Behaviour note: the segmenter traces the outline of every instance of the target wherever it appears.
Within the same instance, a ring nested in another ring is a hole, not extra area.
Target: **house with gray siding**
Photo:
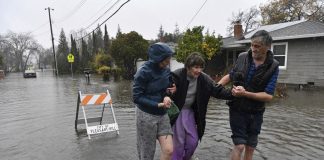
[[[238,22],[234,27],[234,37],[223,38],[223,44],[221,54],[227,66],[231,66],[236,60],[239,53],[246,51],[250,48],[250,38],[257,30],[265,30],[269,32],[273,39],[271,49],[274,53],[274,57],[280,62],[279,71],[278,83],[297,84],[308,84],[318,86],[324,86],[324,24],[319,22],[302,20],[298,21],[262,26],[244,35],[242,33],[242,26]]]

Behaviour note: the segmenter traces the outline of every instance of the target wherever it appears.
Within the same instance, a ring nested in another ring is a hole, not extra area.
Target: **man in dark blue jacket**
[[[139,158],[141,160],[153,160],[156,146],[156,140],[157,138],[161,146],[161,159],[170,159],[173,151],[172,136],[167,136],[173,134],[171,128],[169,118],[166,111],[171,105],[171,99],[166,95],[168,87],[172,85],[170,81],[170,69],[168,68],[173,51],[165,43],[155,43],[149,47],[148,54],[149,60],[140,67],[134,77],[133,94],[133,100],[137,107],[136,112],[137,136],[137,147]]]

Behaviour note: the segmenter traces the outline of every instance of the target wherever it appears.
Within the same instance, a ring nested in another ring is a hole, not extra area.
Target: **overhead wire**
[[[188,27],[192,22],[201,10],[206,3],[208,1],[206,0],[205,1],[199,9],[191,19],[187,25],[186,28],[188,28]]]
[[[98,18],[89,25],[84,29],[82,30],[87,30],[89,28],[94,24],[101,18],[109,11],[121,0],[118,0],[110,7],[100,16],[98,17],[100,18]]]
[[[40,26],[30,32],[30,34],[34,33],[35,32],[49,23],[50,22],[47,22],[40,25]]]
[[[50,33],[50,30],[48,28],[47,30],[37,34],[33,35],[34,37],[38,37],[46,33]]]
[[[63,22],[68,19],[72,16],[84,5],[87,0],[82,0],[77,4],[79,5],[77,5],[66,15],[58,20],[57,19],[57,23],[59,23]]]
[[[79,10],[77,9],[79,9],[85,4],[86,0],[81,0],[67,15],[62,18],[60,19],[62,20],[55,21],[56,23],[54,23],[54,20],[52,18],[53,22],[53,26],[58,30],[59,30],[56,24],[57,23],[59,23],[64,21],[68,19],[69,18]],[[38,31],[41,28],[50,23],[48,22],[44,23],[39,26],[35,28],[37,29],[32,30],[30,33],[30,34],[34,34],[33,33]],[[34,35],[32,36],[37,37],[42,36],[47,33],[50,33],[50,29],[48,29],[44,31]],[[54,41],[58,42],[58,40],[54,39]],[[59,36],[55,35],[53,35],[57,37]]]
[[[60,28],[56,25],[58,24],[54,22],[53,21],[52,26],[54,26],[56,30],[60,32],[61,30],[62,29],[64,28],[59,29]]]
[[[112,0],[108,1],[105,5],[102,6],[104,7],[102,7],[91,17],[86,21],[84,22],[87,22],[94,18],[99,12],[103,9],[111,2],[113,1]]]
[[[124,5],[130,1],[131,0],[128,0],[122,4],[114,13],[101,23],[97,28],[104,24],[104,23],[117,13]]]
[[[94,29],[92,31],[78,39],[79,40],[80,40],[85,37],[89,35],[94,31],[100,28],[101,24],[102,25],[112,17],[126,4],[131,0],[128,0],[122,4],[116,11],[105,20]]]

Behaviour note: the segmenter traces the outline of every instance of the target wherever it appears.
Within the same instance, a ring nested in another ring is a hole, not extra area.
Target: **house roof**
[[[238,43],[236,43],[237,40],[233,37],[226,37],[228,38],[224,38],[222,39],[223,43],[222,48],[234,48],[245,47],[245,45]]]
[[[301,21],[297,21],[282,23],[275,24],[269,25],[261,26],[257,29],[254,30],[250,32],[244,36],[245,39],[249,39],[251,38],[253,34],[260,30],[265,30],[269,32],[271,35],[271,32],[274,32],[278,30],[292,26],[300,23],[304,22],[302,19]]]
[[[223,43],[222,47],[225,48],[236,48],[244,46],[244,45],[238,43],[234,43],[238,40],[234,37],[226,37],[228,38],[223,38]]]
[[[300,21],[289,22],[276,24],[262,26],[244,35],[244,39],[243,40],[239,40],[231,39],[232,41],[226,40],[228,41],[223,41],[224,47],[227,48],[232,48],[229,46],[236,46],[233,44],[241,44],[250,43],[250,39],[254,33],[260,30],[265,30],[269,32],[273,39],[274,40],[280,40],[297,39],[301,38],[320,37],[324,37],[324,24],[319,22],[311,21],[300,20]],[[228,46],[230,47],[225,47]]]

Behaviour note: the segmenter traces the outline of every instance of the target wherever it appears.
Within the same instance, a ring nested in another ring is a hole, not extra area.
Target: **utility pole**
[[[53,51],[55,64],[54,71],[55,75],[58,76],[58,70],[56,56],[55,52],[54,41],[52,27],[51,17],[50,10],[55,10],[50,8],[50,7],[44,9],[47,10],[48,10],[49,16],[50,28],[51,32],[52,44]]]

